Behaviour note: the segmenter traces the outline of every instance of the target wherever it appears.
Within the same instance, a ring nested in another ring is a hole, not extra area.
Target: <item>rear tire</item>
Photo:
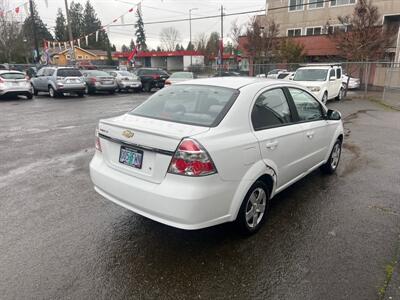
[[[257,232],[262,226],[266,219],[266,215],[268,214],[270,205],[270,195],[269,190],[266,184],[262,181],[258,180],[251,186],[244,199],[242,203],[236,220],[236,224],[240,232],[245,235],[251,235]]]
[[[28,100],[32,100],[33,98],[33,94],[27,94],[26,96]]]
[[[59,95],[58,94],[51,85],[50,87],[49,85],[48,90],[49,94],[51,98],[55,98]]]
[[[327,104],[328,100],[328,94],[329,93],[325,92],[322,98],[322,103]]]
[[[332,150],[327,162],[323,165],[320,168],[323,173],[328,174],[332,174],[336,171],[339,164],[341,155],[342,147],[342,141],[338,139],[335,143]]]

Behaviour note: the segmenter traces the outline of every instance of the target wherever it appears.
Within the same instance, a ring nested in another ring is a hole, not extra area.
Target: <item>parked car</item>
[[[142,84],[139,78],[135,75],[127,71],[121,71],[115,70],[117,71],[109,71],[109,74],[115,78],[117,85],[117,90],[120,91],[128,91],[132,90],[135,92],[139,92],[142,88]]]
[[[152,68],[141,68],[134,71],[134,74],[140,78],[143,88],[144,92],[149,92],[154,88],[158,88],[160,89],[164,87],[165,83],[165,81],[169,78],[169,74],[163,70],[162,69]]]
[[[339,163],[343,138],[343,128],[340,113],[326,108],[308,89],[291,81],[258,79],[246,77],[228,78],[208,78],[184,82],[159,91],[133,110],[121,116],[100,120],[96,133],[96,152],[90,164],[91,178],[98,193],[115,203],[139,214],[159,222],[182,229],[198,229],[234,220],[244,232],[250,234],[256,232],[265,220],[270,207],[270,199],[317,168],[329,174],[334,173]]]
[[[66,94],[76,94],[80,97],[83,97],[85,92],[86,86],[82,74],[79,69],[74,68],[70,67],[42,67],[31,80],[31,82],[33,89],[34,95],[38,95],[39,92],[49,92],[50,97],[54,98]]]
[[[33,99],[33,93],[31,85],[29,80],[23,72],[7,70],[0,70],[0,96],[6,96],[4,97],[15,96],[24,96],[28,99]]]
[[[196,78],[195,74],[191,72],[174,72],[176,73],[172,73],[170,77],[165,81],[165,86],[169,86],[173,84],[182,82],[194,79],[195,78]]]
[[[316,65],[312,66],[308,66],[297,69],[296,74],[292,80],[308,88],[315,94],[318,99],[324,103],[326,103],[328,100],[335,99],[339,101],[343,98],[344,93],[344,89],[342,83],[342,69],[340,66],[320,65]]]
[[[286,69],[274,69],[268,72],[266,77],[272,79],[277,79],[279,74],[284,72],[288,72],[287,71]]]
[[[347,84],[348,84],[348,89],[359,89],[360,87],[360,80],[361,79],[357,78],[350,77],[349,83],[347,74],[343,74],[342,77],[342,83],[344,88],[346,88]]]
[[[85,94],[92,94],[98,92],[107,92],[110,94],[114,94],[117,88],[117,84],[115,78],[109,74],[103,71],[95,70],[80,70],[83,75],[86,85]]]
[[[290,72],[284,71],[286,72],[282,72],[278,74],[277,79],[293,80],[293,79],[295,72]]]

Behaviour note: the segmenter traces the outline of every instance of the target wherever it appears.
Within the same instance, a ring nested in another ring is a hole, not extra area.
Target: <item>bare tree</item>
[[[0,16],[0,61],[11,62],[20,62],[26,59],[26,51],[24,51],[24,47],[23,43],[24,37],[23,37],[21,24],[15,20],[13,15],[10,12],[9,14]]]
[[[277,46],[276,39],[279,33],[279,25],[274,22],[274,20],[267,20],[265,24],[261,25],[254,17],[250,22],[246,32],[247,40],[245,47],[246,49],[254,59],[254,62],[264,59],[271,60],[277,50]]]
[[[194,41],[194,45],[196,50],[199,51],[205,51],[206,46],[207,44],[208,38],[206,34],[205,33],[201,33],[197,35]]]
[[[229,35],[233,43],[233,45],[236,49],[238,47],[239,43],[239,39],[243,32],[243,27],[242,25],[238,25],[238,19],[235,19],[231,24],[231,28],[230,33]]]
[[[162,45],[167,51],[171,51],[175,50],[176,46],[180,41],[181,40],[179,31],[176,28],[172,27],[165,27],[167,28],[163,28],[160,34],[160,40]]]
[[[380,23],[381,18],[377,7],[373,5],[371,1],[363,0],[359,0],[356,5],[352,14],[352,15],[338,17],[341,25],[348,29],[344,31],[335,32],[331,37],[335,42],[343,57],[350,61],[366,62],[381,58],[385,51],[393,42],[394,38],[394,29],[390,27],[383,27]],[[369,66],[367,63],[365,72],[367,80],[366,81],[366,88],[367,88],[369,73]]]

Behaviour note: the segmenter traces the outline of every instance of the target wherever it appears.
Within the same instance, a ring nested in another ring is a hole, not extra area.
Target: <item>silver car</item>
[[[86,94],[93,94],[97,92],[108,92],[109,94],[113,94],[117,88],[116,80],[111,75],[106,72],[97,70],[82,70],[83,77],[86,83]]]
[[[40,92],[49,92],[50,97],[54,98],[58,96],[61,96],[66,93],[71,94],[71,93],[76,94],[80,97],[84,96],[86,88],[86,85],[83,79],[82,73],[78,69],[70,67],[44,67],[37,72],[37,74],[31,80],[34,95],[36,95]]]
[[[165,82],[165,86],[169,86],[173,84],[186,81],[191,80],[196,78],[195,74],[191,72],[176,72],[172,74],[171,75]]]
[[[133,74],[127,71],[109,71],[109,74],[115,78],[117,82],[117,90],[120,91],[127,91],[132,90],[136,92],[140,91],[142,88],[142,84],[140,78]]]
[[[33,92],[29,81],[24,73],[18,71],[6,70],[0,70],[0,96],[8,97],[11,96],[19,96],[21,95],[27,97],[27,99],[33,99]]]

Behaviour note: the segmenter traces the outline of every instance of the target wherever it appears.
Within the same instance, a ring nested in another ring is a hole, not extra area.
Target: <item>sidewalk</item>
[[[400,111],[400,89],[393,89],[385,92],[381,91],[368,91],[367,95],[367,99],[378,102],[393,109]],[[364,90],[349,90],[348,93],[347,97],[351,99],[364,99]]]

